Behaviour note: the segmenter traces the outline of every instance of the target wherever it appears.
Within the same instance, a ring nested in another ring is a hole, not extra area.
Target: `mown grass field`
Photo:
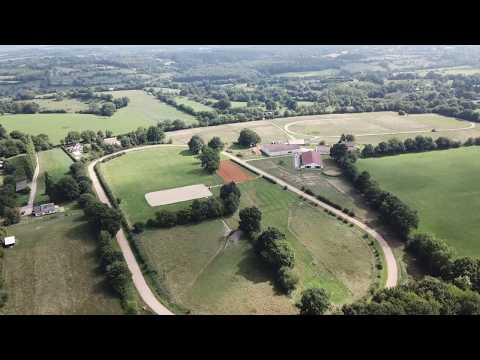
[[[40,110],[60,110],[62,109],[68,112],[75,112],[88,109],[88,104],[87,104],[76,99],[65,98],[60,101],[56,101],[53,99],[48,99],[36,98],[32,101],[40,105]]]
[[[3,269],[3,277],[8,295],[8,300],[4,308],[0,312],[4,314],[71,314],[123,314],[120,302],[109,287],[99,267],[96,255],[96,240],[93,235],[83,217],[82,212],[77,210],[66,216],[58,214],[38,219],[31,219],[27,222],[8,227],[9,234],[16,236],[17,244],[12,248],[4,250]]]
[[[382,158],[358,160],[358,166],[360,170],[367,170],[379,183],[382,189],[390,191],[418,211],[420,220],[419,231],[433,233],[437,236],[444,239],[457,250],[459,255],[480,256],[480,242],[478,235],[480,228],[480,192],[479,188],[480,176],[480,148],[476,147],[456,149],[415,154],[408,154]]]
[[[220,220],[211,221],[191,226],[178,226],[172,229],[148,230],[140,238],[146,252],[174,301],[190,309],[192,313],[209,314],[294,314],[298,312],[294,305],[303,289],[312,286],[321,286],[329,291],[334,302],[339,305],[365,294],[374,277],[373,257],[367,243],[357,230],[348,226],[303,202],[294,195],[260,178],[240,185],[242,193],[241,207],[256,205],[263,211],[263,227],[274,226],[287,234],[287,239],[295,248],[297,259],[296,269],[302,280],[298,290],[290,297],[280,294],[272,282],[273,274],[259,259],[246,239],[225,243],[225,228]],[[232,230],[238,226],[238,214],[226,220]]]
[[[121,199],[120,205],[129,220],[133,223],[137,221],[145,221],[149,218],[154,217],[155,212],[161,209],[178,209],[188,206],[189,202],[180,203],[151,208],[147,203],[144,195],[149,192],[197,184],[214,185],[223,183],[222,179],[215,174],[210,175],[201,168],[200,163],[196,156],[192,156],[188,150],[182,147],[163,147],[131,152],[100,165],[104,176],[115,196]]]
[[[40,152],[38,154],[40,170],[37,180],[37,192],[35,198],[35,203],[44,203],[49,201],[49,197],[45,193],[45,172],[48,172],[49,175],[54,182],[58,181],[63,176],[68,174],[70,165],[72,164],[72,160],[67,156],[63,150],[59,148],[49,150]]]
[[[152,125],[156,125],[159,121],[180,119],[185,121],[188,125],[198,121],[192,116],[179,111],[173,107],[163,103],[141,90],[128,90],[122,91],[109,92],[116,97],[121,97],[126,96],[130,98],[130,102],[128,106],[118,110],[112,117],[104,117],[87,114],[76,114],[72,113],[62,114],[26,114],[6,115],[0,116],[0,122],[8,131],[17,130],[34,135],[42,133],[49,135],[50,141],[57,145],[66,135],[69,131],[98,130],[110,130],[116,135],[128,132],[134,130],[140,126],[147,127]]]
[[[193,110],[197,112],[206,111],[211,111],[215,110],[211,107],[192,100],[186,97],[182,96],[175,96],[174,99],[177,103],[178,104],[182,104],[188,106],[189,106],[194,109]]]
[[[437,135],[431,129],[435,129],[439,131],[449,129],[459,129],[471,126],[469,122],[463,121],[434,114],[413,114],[405,116],[401,116],[393,112],[373,112],[371,113],[347,114],[338,114],[314,116],[308,116],[300,118],[285,118],[280,121],[287,129],[299,137],[306,136],[317,136],[331,142],[344,133],[357,135],[357,141],[363,143],[363,136],[368,135],[386,139],[396,136],[390,133],[413,131],[423,131],[429,136]],[[406,135],[414,138],[418,133],[408,134]]]

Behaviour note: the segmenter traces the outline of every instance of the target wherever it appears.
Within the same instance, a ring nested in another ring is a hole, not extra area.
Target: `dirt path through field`
[[[36,166],[30,187],[30,191],[28,203],[27,205],[22,207],[20,211],[23,216],[27,216],[31,214],[33,210],[33,206],[36,195],[37,189],[37,180],[39,173],[40,170],[38,154],[39,153],[35,152],[36,162]]]
[[[275,180],[277,184],[297,194],[302,196],[306,199],[334,213],[338,217],[348,220],[348,221],[364,231],[378,242],[384,254],[387,271],[387,278],[385,287],[390,288],[396,286],[398,282],[398,270],[397,263],[391,248],[384,238],[380,234],[357,219],[349,216],[337,209],[332,207],[325,203],[320,201],[316,198],[307,194],[299,189],[268,173],[267,173],[245,161],[238,158],[224,151],[223,154],[252,171],[261,175],[266,176]]]

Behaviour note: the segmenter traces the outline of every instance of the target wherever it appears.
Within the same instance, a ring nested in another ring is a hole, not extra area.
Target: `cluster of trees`
[[[361,157],[365,158],[374,157],[378,157],[390,155],[395,155],[405,153],[422,152],[426,151],[441,150],[460,147],[463,143],[444,137],[440,137],[434,140],[430,137],[425,137],[420,135],[413,138],[408,138],[403,141],[394,138],[390,139],[386,142],[381,142],[377,145],[368,144],[361,150]],[[465,146],[480,145],[480,139],[469,138],[463,145]]]
[[[78,199],[83,194],[93,194],[92,182],[91,181],[87,174],[87,170],[85,164],[81,162],[75,162],[70,167],[70,174],[62,177],[58,181],[54,181],[46,171],[44,176],[45,180],[45,192],[49,197],[51,201],[58,202],[70,201]]]
[[[260,210],[255,207],[243,208],[239,213],[240,222],[239,223],[239,229],[243,231],[250,240],[256,252],[264,262],[270,266],[276,275],[276,282],[279,288],[287,294],[291,293],[295,288],[299,280],[297,275],[293,270],[295,263],[295,255],[292,247],[285,238],[284,234],[274,227],[270,227],[261,233],[261,223],[262,215]]]
[[[260,143],[261,142],[261,138],[257,133],[250,129],[243,129],[240,133],[239,137],[237,141],[239,145],[246,147],[249,147],[254,146]]]
[[[243,209],[239,213],[239,229],[243,231],[251,242],[256,252],[264,262],[270,266],[276,275],[275,281],[278,287],[286,294],[290,294],[296,287],[299,281],[299,276],[294,272],[295,258],[295,254],[293,248],[285,238],[285,234],[281,233],[277,228],[269,227],[261,233],[261,228],[262,212],[256,207],[248,207]],[[320,315],[325,313],[331,306],[328,293],[324,289],[318,288],[311,288],[306,290],[302,294],[301,299],[297,305],[302,315]]]
[[[177,212],[165,210],[160,211],[155,214],[155,219],[149,219],[145,225],[151,227],[170,228],[179,225],[184,225],[194,223],[198,223],[210,219],[215,219],[224,216],[230,216],[237,211],[240,203],[241,192],[234,182],[223,185],[220,189],[220,197],[212,197],[206,200],[194,200],[189,208],[182,209]],[[145,224],[138,222],[133,225],[135,233],[143,231]]]
[[[343,314],[348,315],[480,315],[480,295],[472,290],[466,289],[462,289],[450,283],[446,283],[434,278],[428,277],[420,281],[398,286],[394,288],[384,289],[376,293],[370,301],[362,300],[342,307]]]
[[[78,202],[89,222],[98,235],[98,251],[101,268],[105,274],[109,284],[122,300],[122,305],[128,312],[135,313],[136,309],[130,300],[131,276],[121,252],[115,249],[113,245],[114,241],[113,238],[121,227],[121,214],[119,210],[112,208],[98,201],[92,193],[84,193],[78,198]]]
[[[16,204],[17,200],[17,195],[15,189],[16,185],[16,181],[13,175],[9,175],[4,176],[2,187],[0,185],[0,216],[4,218],[4,222],[3,225],[8,226],[20,222],[20,212]]]
[[[197,135],[195,135],[189,140],[188,144],[190,152],[195,155],[199,154],[199,158],[201,162],[201,166],[209,173],[213,173],[219,168],[220,164],[220,157],[219,153],[224,149],[225,145],[222,140],[218,137],[213,137],[205,146],[204,140]]]
[[[447,245],[445,241],[437,238],[431,234],[418,233],[410,237],[407,243],[407,250],[413,254],[418,260],[426,273],[432,276],[440,277],[445,281],[449,282],[462,289],[469,289],[480,293],[480,259],[474,258],[467,256],[461,257],[457,257],[453,248]]]
[[[0,157],[9,157],[24,153],[27,151],[27,145],[29,142],[29,135],[26,134],[17,130],[14,130],[8,134],[5,128],[0,124]],[[33,142],[35,150],[45,150],[49,149],[53,146],[49,141],[48,136],[44,134],[40,134],[37,136],[32,136],[30,137]]]
[[[159,125],[153,126],[153,125],[147,128],[142,127],[138,127],[137,130],[131,132],[126,134],[119,137],[122,147],[127,148],[133,146],[148,144],[157,144],[165,142],[165,134],[163,128]]]
[[[0,102],[0,114],[8,113],[13,114],[32,114],[40,112],[40,107],[37,103],[33,102],[21,102],[9,101],[5,100]]]

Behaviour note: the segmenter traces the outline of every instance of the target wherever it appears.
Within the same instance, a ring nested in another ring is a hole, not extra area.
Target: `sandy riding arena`
[[[148,204],[152,207],[176,203],[191,200],[202,198],[206,198],[212,196],[212,194],[209,189],[205,185],[201,184],[194,185],[181,187],[171,189],[152,192],[145,194],[146,199]]]
[[[232,182],[239,183],[247,181],[253,179],[253,177],[244,171],[241,167],[229,160],[225,160],[220,162],[220,167],[217,173],[224,181],[226,183]]]

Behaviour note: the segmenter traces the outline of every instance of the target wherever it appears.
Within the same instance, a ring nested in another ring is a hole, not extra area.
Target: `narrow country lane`
[[[33,205],[35,200],[37,189],[37,180],[39,173],[40,169],[39,162],[38,153],[35,153],[36,161],[36,166],[30,187],[30,191],[28,203],[27,205],[22,207],[20,211],[23,216],[27,216],[32,214],[33,209]]]
[[[238,163],[255,172],[261,175],[264,175],[275,180],[280,186],[285,187],[289,190],[297,194],[302,196],[312,202],[317,204],[323,208],[328,210],[345,219],[352,223],[370,235],[379,243],[385,257],[387,272],[387,278],[385,286],[388,288],[395,287],[398,282],[398,270],[396,260],[393,254],[393,252],[390,246],[380,234],[363,223],[356,219],[347,215],[341,211],[334,208],[325,203],[320,201],[314,197],[309,195],[297,188],[270,174],[265,172],[245,161],[238,158],[237,157],[226,152],[223,152],[224,155],[234,160]]]
[[[154,313],[158,315],[174,315],[171,311],[164,306],[155,296],[149,287],[145,279],[124,232],[121,228],[116,235],[117,241],[127,263],[127,265],[132,275],[132,280],[141,298]],[[95,160],[88,165],[88,173],[96,193],[100,201],[106,204],[110,207],[112,206],[95,172],[94,168],[97,163],[119,153],[119,152],[107,155]],[[158,145],[151,145],[123,150],[121,152],[126,152],[137,151],[159,147],[166,147],[170,146],[177,147],[186,147],[186,145],[170,145],[160,144]]]

